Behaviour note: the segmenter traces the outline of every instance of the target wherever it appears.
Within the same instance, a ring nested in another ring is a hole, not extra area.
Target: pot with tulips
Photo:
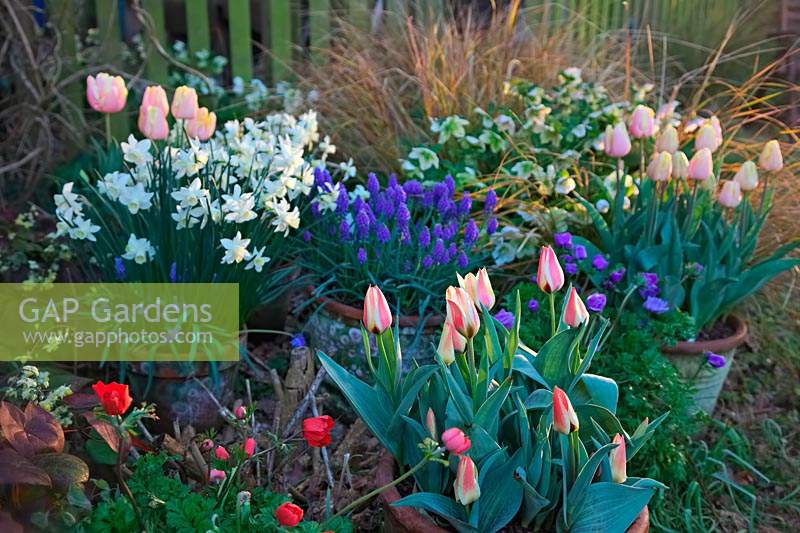
[[[324,352],[348,365],[363,366],[365,346],[357,324],[364,318],[358,304],[370,285],[380,284],[397,319],[398,330],[408,367],[414,359],[431,361],[427,347],[437,341],[445,310],[436,295],[444,290],[459,270],[472,268],[486,258],[481,246],[498,227],[493,215],[497,199],[493,192],[487,193],[480,213],[473,213],[473,200],[469,194],[457,195],[452,177],[430,186],[411,180],[401,184],[391,175],[383,187],[377,176],[370,173],[366,187],[357,184],[351,191],[341,182],[335,183],[325,169],[316,171],[316,191],[303,239],[307,243],[300,256],[304,267],[314,275],[315,286],[310,299],[319,305],[307,322],[306,329],[311,342]],[[368,339],[371,351],[377,349],[374,340]]]
[[[799,265],[800,260],[788,255],[800,245],[800,239],[780,246],[770,255],[756,254],[758,239],[770,211],[772,191],[768,185],[769,175],[782,170],[783,162],[779,144],[775,140],[765,143],[757,163],[722,151],[726,144],[719,121],[716,117],[687,121],[679,131],[671,122],[656,123],[653,111],[640,105],[632,114],[628,128],[622,123],[608,128],[604,141],[605,153],[616,163],[615,179],[619,182],[632,147],[631,135],[640,149],[638,196],[630,205],[622,195],[610,195],[607,200],[608,210],[604,214],[593,204],[579,197],[594,224],[596,242],[576,237],[573,243],[590,256],[601,256],[607,269],[586,269],[593,285],[598,288],[628,286],[631,291],[619,292],[614,307],[621,308],[637,300],[650,312],[663,313],[673,309],[685,311],[693,318],[697,332],[694,337],[662,350],[695,389],[696,408],[709,413],[713,411],[738,346],[746,340],[747,326],[735,313],[735,307],[776,276]],[[764,175],[759,197],[753,197],[759,187],[759,171]],[[733,173],[718,183],[717,176]]]
[[[553,317],[550,339],[535,351],[519,341],[520,307],[518,298],[513,322],[509,329],[489,313],[494,297],[490,283],[466,284],[462,287],[450,286],[445,294],[447,313],[433,364],[417,366],[405,374],[402,369],[403,352],[391,320],[364,324],[360,332],[368,348],[370,334],[376,337],[377,352],[366,350],[372,385],[360,380],[321,351],[318,356],[323,366],[368,427],[393,458],[400,476],[375,491],[383,494],[390,514],[416,531],[436,531],[434,523],[461,531],[495,532],[507,527],[521,527],[531,530],[587,531],[624,531],[646,515],[646,504],[661,484],[654,480],[629,476],[627,465],[664,419],[643,422],[631,433],[624,431],[615,415],[618,387],[612,380],[588,372],[608,323],[602,317],[590,315],[575,288],[569,285],[564,305]],[[541,261],[537,279],[551,297],[564,288],[564,275],[553,261]],[[385,315],[378,287],[373,288],[378,296],[365,300],[365,317]],[[413,483],[403,496],[391,491],[406,479]],[[408,509],[416,510],[414,522],[409,523]],[[379,477],[386,479],[387,460]],[[424,519],[425,528],[412,524]]]

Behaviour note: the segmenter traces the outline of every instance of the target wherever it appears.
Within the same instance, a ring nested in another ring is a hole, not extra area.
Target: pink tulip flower
[[[461,429],[454,427],[446,430],[442,433],[441,438],[442,442],[449,452],[455,454],[461,454],[469,450],[471,443],[470,439],[464,433]]]
[[[647,169],[647,174],[653,181],[669,181],[672,171],[672,155],[668,152],[664,151],[659,153],[658,153],[648,166]]]
[[[458,287],[451,287],[446,290],[447,314],[447,320],[455,329],[459,334],[469,339],[473,338],[477,333],[480,328],[480,319],[473,300],[465,290]]]
[[[478,470],[471,458],[463,454],[459,459],[456,477],[454,484],[455,499],[465,506],[471,504],[480,498],[480,489],[478,481]]]
[[[198,110],[198,97],[195,89],[185,86],[179,86],[176,90],[173,96],[171,111],[173,116],[177,119],[189,120],[194,118]]]
[[[576,288],[571,286],[564,313],[564,322],[571,327],[578,327],[589,319],[589,314],[584,303],[578,294]]]
[[[206,107],[200,107],[197,111],[194,117],[185,123],[186,132],[189,137],[203,141],[207,141],[214,133],[216,126],[216,113],[208,111]]]
[[[604,139],[604,147],[606,154],[611,157],[618,158],[624,157],[631,151],[631,142],[626,128],[624,124],[620,122],[613,126],[609,125],[606,129]]]
[[[783,159],[780,146],[777,140],[771,140],[766,143],[760,155],[759,162],[760,168],[767,171],[780,171],[783,167]]]
[[[554,250],[549,246],[544,246],[541,250],[539,259],[537,275],[537,284],[542,291],[548,293],[553,293],[559,291],[562,287],[564,283],[564,274]]]
[[[149,106],[140,108],[138,123],[139,130],[144,136],[152,140],[162,140],[166,139],[169,133],[169,127],[165,115],[159,107],[155,106]]]
[[[381,334],[392,325],[392,317],[388,303],[381,290],[376,286],[371,285],[368,289],[364,300],[362,320],[365,328],[369,331],[375,334]]]
[[[610,452],[610,465],[612,480],[617,483],[623,483],[627,480],[626,467],[626,446],[624,437],[620,434],[616,434],[611,442],[619,445]]]
[[[566,393],[560,388],[556,386],[553,390],[553,428],[560,433],[567,435],[573,431],[579,430],[579,422],[576,414]]]
[[[747,161],[742,164],[735,175],[734,180],[738,182],[742,191],[751,191],[757,188],[758,184],[758,173],[756,165],[753,161]]]
[[[631,136],[637,139],[640,139],[653,136],[655,132],[655,113],[653,109],[643,105],[638,105],[634,110],[631,116],[629,124],[629,131]]]
[[[115,113],[121,111],[125,105],[128,93],[125,83],[122,77],[118,76],[112,76],[106,73],[102,72],[95,77],[91,76],[87,76],[86,83],[86,95],[89,105],[96,111],[104,113]]]
[[[461,288],[467,291],[467,292],[475,303],[479,303],[490,310],[495,304],[495,296],[486,268],[480,268],[477,275],[470,273],[463,277],[457,274],[458,281]]]
[[[712,156],[711,151],[707,148],[703,148],[696,152],[689,163],[687,173],[688,178],[696,180],[706,180],[712,176],[713,168]]]
[[[734,180],[728,180],[723,182],[721,190],[718,197],[718,201],[722,206],[733,209],[741,203],[742,199],[742,193],[740,183]]]

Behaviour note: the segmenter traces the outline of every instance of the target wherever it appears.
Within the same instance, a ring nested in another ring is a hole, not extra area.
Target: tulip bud
[[[759,165],[763,170],[770,171],[780,171],[783,167],[783,160],[780,146],[777,140],[770,140],[764,147],[759,159]]]
[[[537,283],[539,287],[543,292],[550,293],[556,292],[560,290],[564,283],[564,274],[554,250],[549,246],[544,246],[541,250],[539,259],[537,275]]]
[[[464,506],[468,505],[479,499],[480,495],[480,488],[478,482],[478,471],[472,459],[465,455],[461,455],[459,460],[456,477],[454,484],[454,490],[456,499]]]
[[[688,177],[688,172],[689,162],[687,157],[684,152],[680,151],[676,151],[672,156],[672,176],[677,179],[684,179]]]
[[[672,172],[672,157],[670,153],[665,151],[662,151],[655,156],[647,168],[647,175],[655,181],[668,181]]]
[[[209,451],[213,448],[214,444],[212,440],[210,439],[206,439],[201,443],[200,447],[202,451]]]
[[[639,139],[652,136],[655,131],[655,112],[651,108],[641,105],[637,105],[631,116],[629,126],[629,130],[632,137]]]
[[[579,296],[575,288],[571,286],[564,313],[564,322],[571,327],[578,327],[589,319],[589,314],[583,302]]]
[[[464,433],[461,429],[454,427],[448,429],[442,433],[441,438],[442,442],[449,452],[455,454],[461,454],[469,450],[471,443],[470,439]]]
[[[467,292],[463,289],[450,286],[446,291],[447,313],[447,320],[455,329],[460,334],[468,339],[473,338],[477,333],[480,328],[480,319],[474,303]]]
[[[195,89],[185,86],[179,86],[176,90],[173,97],[171,109],[173,116],[177,119],[182,119],[186,120],[193,119],[198,109],[198,97]]]
[[[732,180],[728,180],[723,182],[722,188],[718,197],[718,202],[725,207],[730,208],[736,208],[741,202],[742,198],[742,194],[739,182]]]
[[[166,139],[169,133],[169,127],[165,115],[160,107],[154,106],[140,107],[138,122],[139,130],[148,138],[152,140],[162,140]]]
[[[556,386],[553,390],[553,428],[560,433],[567,435],[573,431],[579,430],[579,421],[567,395],[562,389]]]
[[[491,309],[495,303],[495,297],[486,268],[481,268],[476,275],[468,273],[464,278],[457,274],[458,281],[461,288],[467,291],[467,292],[475,303],[480,303],[488,309]]]
[[[721,140],[714,128],[709,122],[701,126],[695,139],[695,150],[698,151],[707,148],[713,153],[721,144]]]
[[[437,438],[436,419],[434,412],[430,406],[426,414],[426,427],[428,431],[431,438],[435,440]]]
[[[90,76],[87,77],[86,97],[89,104],[95,111],[106,113],[115,113],[121,111],[125,105],[128,93],[125,83],[122,77],[118,76],[112,76],[106,73],[99,73],[96,77]]]
[[[605,151],[610,157],[619,158],[625,157],[630,151],[631,145],[627,130],[623,123],[619,123],[614,126],[607,126],[604,139],[604,145]]]
[[[215,457],[220,460],[226,461],[228,460],[230,456],[226,449],[222,446],[218,446],[215,450]]]
[[[688,178],[696,180],[706,180],[712,176],[713,166],[711,151],[707,148],[703,148],[696,152],[689,163],[687,173]]]
[[[243,450],[248,458],[254,455],[257,443],[252,437],[248,437],[245,441],[243,445]]]
[[[150,86],[145,89],[140,107],[140,108],[155,107],[159,108],[162,112],[165,119],[169,112],[169,106],[165,90],[160,86]]]
[[[678,150],[679,146],[679,138],[678,133],[675,127],[671,125],[667,125],[659,135],[656,141],[655,148],[657,152],[665,152],[672,154]]]
[[[709,119],[709,123],[712,127],[717,137],[717,146],[721,146],[723,139],[720,121],[716,115],[714,115]]]
[[[206,107],[200,107],[193,118],[187,121],[185,125],[187,134],[191,138],[199,139],[201,141],[207,141],[213,134],[216,127],[216,114],[208,111]]]
[[[619,445],[610,452],[610,465],[612,480],[617,483],[623,483],[627,480],[626,469],[626,454],[625,441],[623,436],[617,433],[614,437],[612,442]]]
[[[220,482],[226,480],[226,474],[224,471],[216,469],[211,469],[209,473],[209,479],[214,482]]]
[[[741,165],[734,178],[734,181],[738,182],[742,191],[753,191],[758,185],[758,174],[756,164],[752,161],[747,161]]]
[[[387,302],[381,290],[376,286],[371,285],[368,289],[364,301],[362,321],[366,329],[375,334],[381,334],[392,325],[392,316]]]
[[[247,415],[246,408],[242,405],[238,405],[234,410],[234,414],[237,419],[244,419]]]
[[[449,322],[445,321],[437,349],[437,353],[441,359],[443,363],[449,366],[451,364],[455,361],[455,357],[453,341],[453,334],[459,335],[458,334]]]

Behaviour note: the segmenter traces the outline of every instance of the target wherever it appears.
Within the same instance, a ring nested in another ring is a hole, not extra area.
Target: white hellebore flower
[[[126,206],[131,214],[136,214],[141,210],[147,210],[152,206],[151,199],[154,193],[150,192],[146,192],[142,183],[138,183],[134,186],[125,188],[121,192],[119,196],[119,202]]]
[[[247,247],[250,243],[250,239],[242,239],[241,232],[237,232],[233,239],[222,238],[220,242],[225,250],[225,253],[221,262],[227,264],[239,263],[244,260],[249,260],[251,257],[251,253],[247,251]]]
[[[419,168],[423,171],[433,168],[438,169],[439,167],[439,159],[435,152],[427,148],[421,147],[415,147],[410,152],[408,158],[417,160],[419,164]]]
[[[91,220],[83,218],[79,216],[73,220],[74,226],[67,231],[69,231],[69,235],[72,239],[81,240],[88,240],[93,242],[97,241],[93,234],[99,231],[100,227],[92,223]]]
[[[262,255],[266,247],[262,247],[260,250],[256,250],[251,256],[250,262],[245,266],[245,270],[255,269],[255,271],[259,273],[262,272],[263,267],[266,263],[270,261],[270,258]]]
[[[609,211],[610,205],[608,201],[604,199],[600,199],[596,202],[595,206],[598,212],[605,214]]]
[[[144,139],[139,141],[131,134],[126,142],[121,142],[121,148],[124,155],[124,160],[132,164],[137,167],[143,166],[149,163],[154,159],[150,152],[151,142],[149,139]]]
[[[559,179],[555,186],[555,190],[557,193],[566,195],[573,191],[576,187],[576,183],[574,179],[570,177]]]
[[[132,260],[136,263],[141,265],[154,258],[156,251],[147,238],[137,238],[135,234],[131,233],[129,237],[129,240],[125,248],[125,253],[121,256],[125,259]]]
[[[465,126],[469,125],[469,121],[458,115],[453,115],[445,118],[440,121],[431,118],[431,131],[435,133],[439,133],[438,143],[442,144],[452,137],[458,139],[462,138],[466,135]]]

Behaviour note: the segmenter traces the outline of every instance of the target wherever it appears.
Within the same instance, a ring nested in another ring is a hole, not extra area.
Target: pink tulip
[[[672,176],[677,179],[684,179],[688,177],[689,161],[684,152],[680,151],[676,151],[672,156]]]
[[[718,197],[718,202],[723,206],[729,208],[735,208],[742,202],[742,194],[739,182],[732,180],[728,180],[723,182],[722,188]]]
[[[707,148],[703,148],[695,153],[689,163],[687,173],[688,178],[696,180],[706,180],[712,176],[713,166],[711,151]]]
[[[224,471],[216,469],[211,469],[209,473],[209,479],[214,482],[223,482],[226,478],[226,474]]]
[[[169,113],[169,106],[166,93],[163,87],[157,85],[155,86],[148,86],[145,90],[140,108],[155,107],[159,108],[162,112],[165,119]]]
[[[641,139],[647,137],[651,137],[655,132],[655,114],[654,110],[646,106],[641,105],[637,105],[631,116],[629,124],[629,131],[631,136],[637,139]]]
[[[537,282],[539,287],[543,292],[550,293],[556,292],[560,290],[564,283],[564,274],[554,250],[549,246],[544,246],[541,250],[539,259],[537,275]]]
[[[712,127],[717,137],[718,146],[722,144],[723,140],[721,125],[718,117],[714,115],[709,119],[709,123]]]
[[[576,414],[566,393],[560,388],[556,386],[553,390],[553,428],[560,433],[567,435],[573,431],[579,430],[579,422]]]
[[[605,151],[610,157],[619,158],[625,157],[631,151],[631,142],[624,124],[620,122],[613,126],[609,125],[606,129],[604,139],[604,145]]]
[[[716,130],[714,128],[709,122],[701,126],[695,139],[695,150],[698,151],[707,148],[712,152],[716,151],[721,144],[722,140],[717,134]]]
[[[252,457],[255,452],[257,443],[251,436],[245,440],[243,447],[244,452],[247,457]]]
[[[237,419],[243,419],[247,416],[247,412],[245,407],[242,405],[238,405],[234,410],[234,414]]]
[[[488,309],[491,309],[495,303],[495,296],[486,268],[480,268],[477,275],[470,273],[463,277],[457,274],[458,281],[461,288],[467,291],[474,302],[479,303]]]
[[[176,119],[184,119],[186,120],[193,119],[198,109],[198,97],[195,89],[185,86],[179,86],[176,90],[173,96],[171,111],[173,115]]]
[[[659,122],[667,119],[671,118],[680,102],[673,100],[669,102],[666,102],[659,107],[656,114],[656,118]]]
[[[647,168],[647,175],[655,181],[669,181],[672,171],[672,155],[668,152],[664,151],[656,155]]]
[[[756,165],[753,161],[747,161],[741,165],[734,178],[735,181],[738,182],[742,191],[753,191],[758,185],[758,173]]]
[[[461,454],[469,450],[471,443],[470,439],[464,433],[460,428],[452,427],[443,432],[441,436],[442,442],[449,452],[455,454]]]
[[[474,303],[468,293],[463,289],[451,286],[446,290],[447,313],[447,320],[459,334],[469,339],[473,338],[477,333],[480,328],[480,318]]]
[[[780,146],[777,140],[770,140],[764,147],[760,155],[759,162],[760,168],[767,171],[780,171],[783,167],[783,159]]]
[[[364,301],[362,321],[366,329],[375,334],[381,334],[392,325],[392,317],[389,306],[381,290],[376,286],[369,285]]]
[[[165,115],[159,107],[153,106],[149,106],[140,108],[138,123],[139,129],[144,136],[152,140],[162,140],[166,139],[169,133],[169,127]]]
[[[478,471],[472,459],[465,455],[461,455],[459,460],[456,477],[454,485],[455,498],[464,506],[468,505],[479,499],[480,495],[480,488],[478,482]]]
[[[90,75],[86,80],[86,95],[89,105],[96,111],[104,113],[115,113],[121,111],[125,105],[128,93],[125,83],[122,77],[118,76],[112,76],[103,72],[94,77]]]
[[[209,451],[213,448],[214,444],[212,440],[210,439],[206,439],[201,443],[200,447],[202,451]]]
[[[220,460],[227,461],[230,457],[230,456],[227,450],[222,446],[218,446],[215,450],[215,457]]]
[[[617,444],[619,445],[610,452],[610,465],[612,480],[617,483],[623,483],[627,480],[626,469],[626,446],[624,437],[620,434],[616,434],[612,441],[613,444]]]
[[[678,150],[679,146],[679,137],[676,128],[671,125],[667,125],[659,135],[656,141],[655,148],[657,152],[665,152],[672,154]]]
[[[455,361],[455,345],[454,341],[456,337],[462,339],[463,338],[448,321],[445,321],[437,349],[437,353],[442,360],[443,363],[449,366],[451,364]],[[462,348],[459,352],[463,351],[463,346]]]
[[[436,419],[434,411],[429,406],[426,416],[426,427],[431,438],[435,440],[437,435],[436,424]]]
[[[564,312],[564,322],[571,327],[578,327],[589,319],[589,314],[575,287],[571,287]]]
[[[187,121],[185,124],[187,135],[191,138],[199,139],[201,141],[207,141],[213,134],[216,127],[216,113],[208,111],[206,107],[200,107],[193,118]]]

